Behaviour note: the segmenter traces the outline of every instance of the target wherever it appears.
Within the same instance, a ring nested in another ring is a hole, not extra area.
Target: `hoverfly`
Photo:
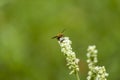
[[[64,30],[56,35],[57,36],[52,37],[52,39],[56,39],[55,38],[60,41],[61,41],[60,38],[63,37],[64,37],[63,31],[64,33],[65,29],[64,28]]]

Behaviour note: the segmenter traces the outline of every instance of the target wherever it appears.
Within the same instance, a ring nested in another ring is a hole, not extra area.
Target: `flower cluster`
[[[79,59],[77,58],[76,57],[75,51],[74,53],[72,50],[71,44],[73,43],[69,40],[69,37],[61,37],[58,42],[59,43],[61,48],[61,52],[63,52],[66,57],[67,64],[68,68],[72,71],[68,74],[72,74],[75,73],[79,71],[79,65],[78,67]]]
[[[96,66],[97,61],[98,62],[97,58],[97,54],[98,50],[97,52],[96,47],[94,44],[93,46],[89,46],[87,52],[88,50],[87,57],[88,58],[87,61],[90,72],[89,70],[87,80],[107,80],[106,77],[108,76],[108,72],[107,74],[104,66],[100,67],[102,66]]]
[[[98,51],[94,48],[96,48],[95,44],[94,46],[89,46],[87,50],[88,51],[87,56],[88,60],[87,58],[88,67],[90,68],[94,67],[97,62],[98,62],[97,57],[97,53]]]

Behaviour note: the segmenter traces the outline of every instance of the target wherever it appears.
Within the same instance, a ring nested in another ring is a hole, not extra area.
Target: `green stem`
[[[80,79],[78,72],[76,70],[76,74],[75,72],[77,80],[81,80]]]

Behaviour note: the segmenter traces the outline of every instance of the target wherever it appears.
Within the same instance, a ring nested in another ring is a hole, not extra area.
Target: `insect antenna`
[[[63,29],[61,33],[64,33],[66,30],[67,29]]]

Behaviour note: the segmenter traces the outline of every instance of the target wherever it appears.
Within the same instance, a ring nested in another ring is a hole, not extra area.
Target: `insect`
[[[56,39],[55,38],[60,41],[61,41],[60,38],[63,37],[64,37],[63,31],[64,33],[65,29],[64,28],[64,30],[56,35],[57,36],[52,37],[52,39]]]

